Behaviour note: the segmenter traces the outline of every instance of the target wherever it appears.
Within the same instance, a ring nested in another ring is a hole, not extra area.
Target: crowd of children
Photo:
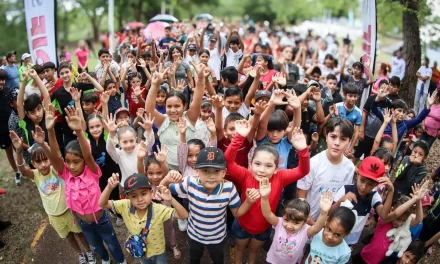
[[[269,53],[267,43],[255,43],[256,34],[249,31],[244,41],[236,28],[230,30],[223,46],[220,31],[198,33],[191,31],[183,44],[174,39],[170,28],[166,28],[166,37],[157,48],[155,42],[138,37],[134,46],[121,42],[121,64],[116,63],[108,49],[98,50],[99,63],[91,73],[86,60],[79,55],[88,48],[82,43],[77,53],[79,60],[77,77],[70,61],[62,61],[57,68],[51,61],[40,65],[27,64],[22,70],[20,87],[6,87],[7,72],[0,69],[1,127],[8,127],[7,132],[1,134],[2,148],[13,147],[17,157],[9,156],[19,186],[22,175],[35,183],[51,224],[61,238],[66,238],[82,263],[96,263],[96,255],[105,263],[125,263],[124,249],[142,263],[167,264],[165,233],[174,259],[188,254],[190,264],[200,263],[205,247],[213,263],[223,264],[225,243],[234,248],[234,264],[240,264],[245,259],[251,264],[257,263],[258,255],[266,248],[268,263],[348,263],[417,263],[440,237],[440,203],[438,185],[428,191],[431,178],[424,163],[434,142],[439,136],[440,92],[434,91],[415,114],[399,96],[400,79],[383,70],[373,93],[362,107],[359,101],[363,91],[376,81],[370,72],[367,80],[363,76],[364,66],[357,61],[344,70],[350,54],[342,52],[341,70],[326,41],[307,38],[279,48],[275,40]],[[189,252],[182,252],[178,247],[173,222],[175,218],[180,231],[187,233]],[[130,235],[125,244],[120,245],[111,220],[114,216],[118,228],[125,227]],[[352,254],[353,246],[361,240],[366,244],[357,254]],[[377,225],[369,235],[366,225]],[[396,170],[394,183],[390,179],[392,168]]]

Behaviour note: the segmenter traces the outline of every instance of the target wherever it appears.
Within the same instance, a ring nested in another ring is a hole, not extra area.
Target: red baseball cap
[[[385,172],[385,167],[383,162],[378,157],[370,156],[366,158],[361,162],[358,172],[358,174],[362,176],[373,180],[379,183],[378,178],[383,177]]]
[[[421,200],[422,207],[429,206],[433,205],[431,203],[431,197],[430,197],[428,192],[426,192],[424,196]]]

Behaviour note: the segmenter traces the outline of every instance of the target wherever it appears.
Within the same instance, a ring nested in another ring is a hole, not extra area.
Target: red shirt
[[[63,86],[63,83],[61,78],[58,78],[57,80],[49,91],[49,95],[52,96],[53,93],[59,88]],[[64,121],[61,119],[63,119],[62,115],[57,111],[55,111],[54,114],[56,118],[56,122],[59,122],[57,123]]]
[[[278,170],[269,180],[271,184],[271,192],[269,198],[269,202],[272,212],[275,213],[282,191],[285,186],[302,178],[308,174],[310,170],[310,162],[309,149],[307,148],[298,152],[299,160],[298,168]],[[251,188],[259,189],[259,182],[253,176],[250,170],[238,165],[235,161],[239,149],[242,144],[247,139],[237,133],[225,153],[225,157],[227,166],[227,170],[233,183],[241,186],[242,194],[242,201],[246,200],[246,189]],[[264,217],[261,210],[261,200],[257,200],[251,207],[247,213],[239,218],[238,219],[239,224],[248,232],[252,234],[258,234],[262,233],[271,227]]]
[[[137,109],[145,107],[145,103],[140,102],[134,93],[132,87],[129,87],[126,92],[128,100],[129,106],[129,112],[131,117],[136,117]],[[145,89],[142,94],[142,97],[145,101],[147,90]],[[139,88],[143,89],[146,87],[142,86]]]
[[[260,81],[261,81],[263,85],[263,88],[265,91],[271,82],[272,80],[272,78],[277,72],[276,70],[270,69],[266,74],[262,75],[261,74]]]

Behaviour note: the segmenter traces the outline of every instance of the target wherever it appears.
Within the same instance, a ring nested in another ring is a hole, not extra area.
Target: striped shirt
[[[183,198],[187,198],[189,202],[188,234],[191,239],[203,244],[220,244],[226,236],[226,217],[227,205],[231,208],[237,208],[241,205],[241,201],[236,189],[232,182],[227,181],[223,181],[209,194],[201,184],[198,177],[186,177],[182,183],[174,183],[170,185],[170,190],[173,194]]]

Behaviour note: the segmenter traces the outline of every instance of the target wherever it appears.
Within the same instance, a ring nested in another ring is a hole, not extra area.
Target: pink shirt
[[[387,223],[382,223],[383,220],[379,217],[375,232],[370,244],[369,244],[362,249],[361,254],[362,259],[368,264],[377,264],[381,262],[386,257],[386,253],[389,247],[392,242],[393,241],[387,238],[386,233],[393,228],[392,224],[391,222]]]
[[[430,109],[430,113],[428,115],[425,119],[424,122],[426,133],[431,136],[436,137],[438,132],[440,128],[440,105],[432,105]]]
[[[98,201],[100,197],[101,193],[99,185],[99,179],[102,174],[101,170],[97,164],[97,174],[93,173],[86,165],[83,172],[81,175],[74,177],[68,169],[66,164],[64,164],[63,172],[58,175],[65,181],[65,187],[66,203],[68,208],[77,213],[81,215],[93,214],[96,222],[97,222],[95,215],[96,212],[102,209],[102,208],[98,206]]]
[[[279,217],[279,219],[277,226],[274,226],[275,232],[272,244],[269,251],[268,250],[266,261],[273,264],[293,264],[300,263],[303,255],[303,250],[305,246],[308,239],[307,235],[307,231],[310,226],[308,224],[304,224],[300,230],[294,234],[287,233],[283,225],[283,218]]]
[[[67,61],[71,62],[71,56],[70,52],[65,52],[65,56]]]
[[[260,81],[261,81],[263,85],[263,88],[265,91],[271,82],[272,80],[272,78],[277,72],[276,70],[270,69],[266,74],[262,75],[261,74]]]
[[[84,67],[88,66],[86,65],[88,58],[89,50],[86,48],[85,50],[77,49],[75,52],[76,57],[77,55],[77,59]]]

